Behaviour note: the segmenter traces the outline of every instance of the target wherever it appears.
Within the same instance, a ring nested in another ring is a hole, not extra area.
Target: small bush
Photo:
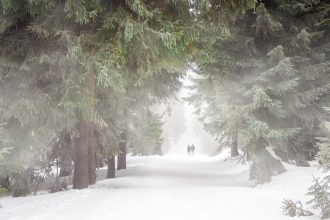
[[[321,209],[321,218],[324,219],[330,218],[330,192],[329,194],[330,189],[329,182],[330,178],[329,176],[322,179],[317,178],[313,177],[313,185],[309,188],[309,192],[306,194],[313,197],[309,202],[308,200],[308,204],[312,204],[313,209]]]
[[[288,216],[293,217],[298,216],[296,217],[305,216],[309,216],[313,215],[313,213],[309,211],[304,209],[301,201],[293,202],[295,201],[284,199],[282,209],[283,209],[283,213]]]

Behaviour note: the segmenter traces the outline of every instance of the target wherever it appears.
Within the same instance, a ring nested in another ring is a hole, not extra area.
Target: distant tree
[[[161,120],[159,116],[148,111],[143,116],[139,115],[136,119],[136,124],[132,126],[137,129],[132,129],[134,133],[130,141],[130,146],[132,149],[133,154],[140,155],[162,155],[162,151],[161,147],[162,143],[162,124]]]

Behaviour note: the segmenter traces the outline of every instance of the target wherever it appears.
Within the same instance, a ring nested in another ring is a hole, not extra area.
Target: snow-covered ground
[[[288,172],[275,178],[270,184],[254,187],[252,182],[247,181],[248,177],[248,165],[237,165],[237,161],[225,160],[226,154],[215,157],[195,156],[194,158],[182,157],[128,157],[128,170],[118,172],[118,178],[109,180],[102,179],[106,173],[103,168],[99,172],[100,179],[96,185],[84,190],[71,190],[63,192],[18,198],[5,197],[0,199],[3,208],[0,208],[0,220],[107,220],[111,219],[120,220],[242,220],[278,220],[293,219],[282,215],[281,208],[283,198],[306,201],[308,199],[305,195],[306,191],[312,180],[312,175],[322,175],[316,167],[306,168],[298,168],[287,165]],[[301,220],[319,219],[317,215],[309,217],[302,217]]]

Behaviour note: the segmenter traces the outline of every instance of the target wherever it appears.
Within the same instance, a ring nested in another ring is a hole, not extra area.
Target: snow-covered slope
[[[311,181],[312,175],[321,176],[321,172],[314,167],[308,168],[298,168],[287,165],[288,172],[275,178],[270,184],[254,187],[252,183],[248,181],[248,165],[237,165],[237,162],[229,159],[225,161],[226,155],[221,155],[213,158],[200,156],[195,158],[181,157],[128,157],[128,169],[118,173],[118,178],[110,180],[102,180],[106,170],[100,169],[100,179],[96,185],[88,189],[82,190],[71,190],[64,192],[19,198],[6,197],[1,199],[0,220],[88,220],[92,219],[141,220],[231,220],[283,220],[291,218],[282,215],[280,206],[284,197],[306,201],[306,190]],[[317,215],[301,219],[318,219]]]

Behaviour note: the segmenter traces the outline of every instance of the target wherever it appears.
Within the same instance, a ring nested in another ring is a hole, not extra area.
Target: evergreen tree
[[[312,200],[308,201],[309,204],[313,204],[313,209],[317,209],[320,208],[321,210],[321,219],[328,219],[330,216],[330,202],[329,185],[329,180],[326,178],[320,181],[320,180],[314,177],[313,184],[309,189],[309,192],[306,194],[314,197],[313,198]]]
[[[130,139],[130,145],[132,149],[133,154],[140,155],[161,155],[162,153],[161,144],[162,146],[162,124],[161,120],[159,116],[148,111],[147,111],[144,116],[138,115],[136,122],[134,126],[134,133]]]
[[[283,209],[283,213],[288,216],[293,217],[297,216],[298,217],[305,216],[309,216],[313,215],[313,213],[307,210],[305,210],[303,206],[301,201],[293,202],[295,201],[289,200],[284,199],[282,209]]]
[[[128,138],[125,134],[130,123],[123,118],[131,118],[134,112],[129,110],[132,94],[136,88],[143,88],[160,79],[162,83],[177,84],[179,77],[178,72],[183,72],[187,66],[188,61],[196,53],[197,41],[209,21],[219,24],[224,17],[232,18],[255,5],[255,0],[241,1],[234,0],[228,1],[219,0],[211,1],[143,1],[139,0],[121,1],[116,0],[106,1],[99,0],[75,1],[71,0],[59,1],[40,0],[36,1],[0,0],[0,49],[0,81],[1,85],[0,106],[0,123],[5,125],[4,139],[5,145],[0,149],[11,148],[8,161],[14,161],[13,157],[19,158],[8,165],[7,174],[23,177],[25,183],[31,170],[38,168],[31,158],[36,158],[43,164],[53,141],[60,137],[65,129],[71,134],[74,166],[73,188],[85,188],[96,182],[96,146],[98,133],[113,134],[105,131],[114,123],[120,134],[112,135],[118,137],[122,136],[121,141],[115,140],[113,146],[120,148],[120,143],[125,146]],[[119,111],[126,112],[117,122],[110,121],[112,114],[116,116]],[[99,103],[104,100],[115,104],[106,111]],[[156,98],[160,93],[156,87],[152,87]],[[152,102],[147,101],[146,107]]]
[[[196,27],[190,27],[189,5],[184,2],[169,2],[165,4],[158,2],[144,2],[136,0],[134,1],[87,1],[81,2],[65,1],[61,2],[51,1],[1,1],[1,17],[4,21],[1,34],[3,46],[2,82],[7,90],[3,94],[12,94],[8,96],[1,97],[4,108],[2,121],[15,120],[20,124],[16,126],[30,132],[33,128],[37,134],[40,129],[49,131],[49,136],[43,136],[45,141],[65,128],[72,131],[75,140],[74,149],[75,170],[74,175],[74,188],[83,188],[95,182],[95,127],[107,127],[108,125],[97,108],[98,95],[102,89],[106,95],[112,92],[125,94],[128,87],[143,86],[143,81],[154,74],[160,73],[164,69],[171,71],[182,69],[189,46],[197,36]],[[16,88],[23,88],[15,92],[11,92],[10,80],[14,85],[21,81],[21,85]],[[172,18],[188,18],[177,23]],[[30,114],[26,114],[26,103],[30,106]],[[13,42],[18,43],[23,47],[15,48]],[[14,108],[16,103],[15,112],[9,111],[10,107]],[[9,103],[10,98],[18,101]],[[29,122],[39,122],[34,124]]]
[[[289,4],[285,1],[261,1],[254,12],[248,13],[236,22],[230,30],[230,35],[220,35],[211,36],[206,48],[209,57],[205,60],[205,55],[199,58],[196,71],[199,75],[192,88],[196,93],[187,99],[196,105],[201,113],[206,128],[219,140],[237,138],[236,132],[242,133],[241,145],[246,147],[249,156],[253,161],[251,176],[256,178],[261,183],[270,180],[270,176],[284,171],[283,166],[265,148],[271,147],[281,159],[300,165],[309,165],[305,160],[314,158],[317,148],[316,138],[319,134],[320,127],[319,122],[327,114],[322,107],[326,105],[329,94],[328,61],[327,38],[323,35],[327,30],[326,22],[328,13],[327,3],[298,1],[293,1]],[[294,13],[289,12],[301,5],[303,9]]]

